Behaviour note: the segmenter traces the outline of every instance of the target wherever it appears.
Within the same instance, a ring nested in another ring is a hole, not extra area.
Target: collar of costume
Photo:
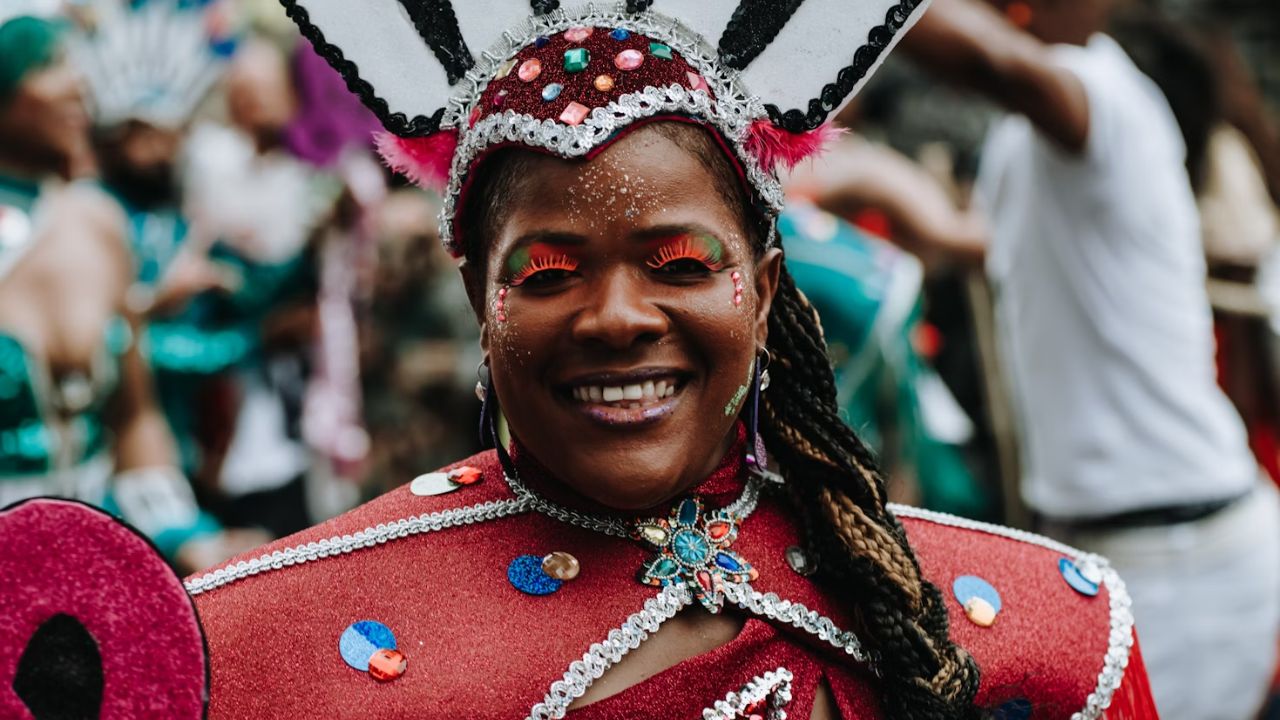
[[[514,494],[536,511],[572,525],[618,537],[628,537],[646,546],[653,554],[638,568],[637,581],[656,587],[684,586],[712,614],[722,609],[728,584],[752,582],[760,575],[750,562],[732,548],[743,522],[755,511],[765,479],[761,474],[749,473],[745,460],[746,428],[739,422],[734,445],[711,474],[688,494],[666,506],[635,513],[623,514],[577,496],[553,478],[547,470],[517,444],[513,458],[502,458],[506,480]]]
[[[648,0],[562,7],[558,0],[495,0],[483,3],[452,3],[447,0],[369,0],[356,7],[345,0],[283,0],[291,18],[389,130],[378,139],[379,150],[391,166],[417,183],[444,190],[440,232],[444,244],[456,258],[466,254],[455,220],[475,165],[496,148],[516,145],[565,158],[589,158],[634,128],[655,120],[674,119],[695,122],[709,129],[736,166],[764,216],[773,220],[783,204],[777,172],[815,154],[835,132],[827,123],[864,84],[905,29],[921,15],[928,0],[713,0],[665,5]]]

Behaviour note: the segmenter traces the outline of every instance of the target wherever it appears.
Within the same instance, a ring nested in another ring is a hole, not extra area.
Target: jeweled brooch
[[[682,583],[688,585],[699,602],[711,613],[718,613],[723,603],[723,586],[725,581],[746,582],[758,578],[758,572],[738,554],[728,549],[737,537],[739,520],[732,513],[722,510],[705,513],[701,498],[684,499],[674,508],[667,519],[650,519],[637,521],[632,530],[633,537],[657,551],[656,555],[644,563],[638,574],[638,580],[646,585],[661,586]]]

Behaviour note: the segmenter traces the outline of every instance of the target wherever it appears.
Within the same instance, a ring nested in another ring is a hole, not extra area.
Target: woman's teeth
[[[654,401],[674,396],[678,384],[673,380],[656,381],[648,381],[644,383],[619,386],[579,386],[572,389],[572,395],[576,401],[594,403],[622,403]]]

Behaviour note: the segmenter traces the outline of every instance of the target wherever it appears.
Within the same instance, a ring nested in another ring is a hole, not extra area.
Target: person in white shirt
[[[903,45],[921,64],[946,79],[978,89],[1013,113],[993,128],[984,152],[977,191],[992,227],[986,266],[995,291],[1001,351],[1023,435],[1023,497],[1052,535],[1110,558],[1131,586],[1141,641],[1161,716],[1172,720],[1241,720],[1255,716],[1272,673],[1280,618],[1280,515],[1273,486],[1260,482],[1240,418],[1216,384],[1211,313],[1205,290],[1205,267],[1197,209],[1184,165],[1186,149],[1175,118],[1159,89],[1103,31],[1113,0],[997,0],[1006,17],[975,0],[937,0]]]

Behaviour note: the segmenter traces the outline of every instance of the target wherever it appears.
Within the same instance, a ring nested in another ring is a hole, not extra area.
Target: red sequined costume
[[[516,461],[529,496],[509,488],[495,455],[490,451],[462,462],[482,471],[482,480],[450,494],[422,497],[403,487],[358,509],[188,581],[208,637],[212,671],[210,718],[372,717],[560,718],[565,708],[627,651],[682,607],[697,603],[681,585],[658,589],[637,582],[636,574],[653,553],[634,540],[612,537],[548,517],[537,509],[540,497],[565,507],[579,507],[530,461]],[[948,594],[952,637],[974,655],[983,673],[979,705],[1009,710],[1005,717],[1142,719],[1157,718],[1134,637],[1127,596],[1116,574],[1101,564],[1104,581],[1096,597],[1084,596],[1069,586],[1059,569],[1060,558],[1081,559],[1076,552],[1038,536],[905,508],[898,508],[926,577]],[[748,619],[732,642],[672,667],[627,690],[573,712],[584,720],[634,718],[751,717],[740,709],[764,696],[760,717],[809,718],[818,682],[827,681],[843,718],[881,718],[875,676],[860,654],[850,618],[826,591],[791,568],[785,553],[802,539],[781,499],[766,491],[755,512],[743,522],[732,548],[759,571],[755,582],[725,585],[725,606]],[[338,653],[339,636],[351,623],[367,619],[381,621],[394,632],[408,668],[400,678],[383,683],[346,665]],[[564,551],[579,559],[582,573],[548,596],[524,595],[508,581],[507,568],[516,556]],[[997,589],[1004,605],[991,628],[972,623],[950,590],[956,576],[978,575]],[[740,461],[732,459],[695,490],[711,509],[731,503],[744,491]],[[1019,706],[1032,708],[1031,715],[1011,714]]]

